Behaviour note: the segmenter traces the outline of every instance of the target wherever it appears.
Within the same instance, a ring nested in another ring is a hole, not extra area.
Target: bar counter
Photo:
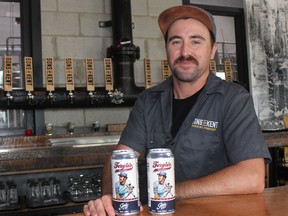
[[[169,214],[172,216],[216,216],[257,216],[288,216],[288,209],[287,205],[288,201],[288,186],[280,186],[282,187],[266,188],[262,194],[240,195],[218,196],[207,197],[192,199],[182,200],[176,201],[176,212],[173,214]],[[147,206],[145,206],[144,211],[138,214],[140,216],[152,216],[147,210]],[[64,216],[85,216],[81,212],[76,214],[70,214]]]
[[[77,145],[71,144],[67,144],[52,146],[49,140],[54,139],[63,138],[63,140],[68,139],[86,138],[88,139],[95,138],[96,143],[99,138],[108,137],[120,136],[120,133],[106,133],[84,134],[49,136],[14,137],[0,138],[0,175],[6,175],[12,173],[28,173],[32,170],[59,169],[70,167],[86,166],[103,165],[107,157],[116,147],[116,141],[105,146],[104,143],[86,144],[88,145],[81,144]],[[276,149],[277,147],[288,146],[288,131],[281,132],[263,133],[267,144],[270,149]]]
[[[100,173],[101,170],[107,158],[115,148],[121,133],[102,132],[100,133],[65,135],[18,137],[10,137],[0,138],[0,181],[4,182],[13,180],[17,185],[18,193],[21,203],[21,208],[19,209],[7,212],[0,211],[0,215],[26,215],[28,216],[35,215],[39,216],[34,212],[44,211],[42,208],[29,209],[23,201],[26,194],[26,185],[22,183],[27,181],[32,178],[36,179],[54,177],[61,180],[61,185],[65,195],[69,188],[68,181],[70,176],[77,176],[90,173]],[[267,167],[267,177],[266,179],[267,187],[274,187],[283,184],[278,184],[283,171],[288,177],[288,164],[279,168],[280,149],[283,155],[283,146],[288,146],[288,131],[282,131],[280,132],[268,132],[264,133],[265,139],[271,153],[273,160],[271,164]],[[72,213],[81,211],[82,203],[71,202],[68,198],[68,205],[58,205],[47,208],[51,213],[64,214]],[[180,203],[176,214],[180,215],[179,208],[186,208],[187,203]],[[201,199],[192,200],[192,204],[199,201],[201,205]],[[197,205],[193,211],[198,211]],[[143,159],[142,155],[139,160]],[[214,198],[217,200],[220,198]]]

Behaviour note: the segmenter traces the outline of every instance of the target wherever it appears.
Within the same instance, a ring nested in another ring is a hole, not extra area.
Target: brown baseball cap
[[[171,25],[177,20],[179,19],[192,18],[197,20],[201,22],[207,27],[209,31],[211,31],[213,35],[215,40],[216,40],[216,24],[215,26],[213,15],[203,9],[200,8],[195,6],[185,5],[180,5],[182,6],[178,6],[172,7],[164,11],[159,15],[158,22],[160,28],[164,36],[164,38],[166,34]]]

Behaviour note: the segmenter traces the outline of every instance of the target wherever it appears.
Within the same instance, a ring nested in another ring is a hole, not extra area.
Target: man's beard
[[[179,63],[183,61],[189,61],[193,62],[196,66],[196,69],[188,73],[181,73],[181,72],[177,70],[175,66],[172,69],[172,73],[179,81],[186,82],[192,82],[198,79],[199,76],[200,78],[201,72],[201,71],[198,66],[199,64],[197,60],[194,57],[190,56],[186,57],[182,56],[175,60],[174,65],[178,65],[176,64]]]

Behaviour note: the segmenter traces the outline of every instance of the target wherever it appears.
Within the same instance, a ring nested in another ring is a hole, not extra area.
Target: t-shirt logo
[[[196,128],[212,131],[216,131],[216,130],[218,127],[218,122],[214,121],[208,120],[203,119],[195,118],[191,126],[192,128]]]

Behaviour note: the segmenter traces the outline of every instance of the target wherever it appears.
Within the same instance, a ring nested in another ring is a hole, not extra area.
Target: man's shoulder
[[[160,92],[167,91],[171,90],[172,86],[172,76],[168,77],[167,79],[160,83],[147,89],[147,92]]]
[[[213,75],[210,74],[206,84],[206,93],[210,94],[211,93],[220,93],[224,95],[235,95],[241,93],[249,94],[248,90],[244,87],[246,86],[240,84],[239,82],[233,81],[232,82],[224,80],[217,76],[213,74]]]
[[[170,76],[168,79],[160,83],[145,90],[141,93],[139,95],[140,98],[145,99],[143,98],[149,99],[153,99],[155,97],[159,97],[161,94],[166,92],[167,93],[172,91],[172,79]]]

